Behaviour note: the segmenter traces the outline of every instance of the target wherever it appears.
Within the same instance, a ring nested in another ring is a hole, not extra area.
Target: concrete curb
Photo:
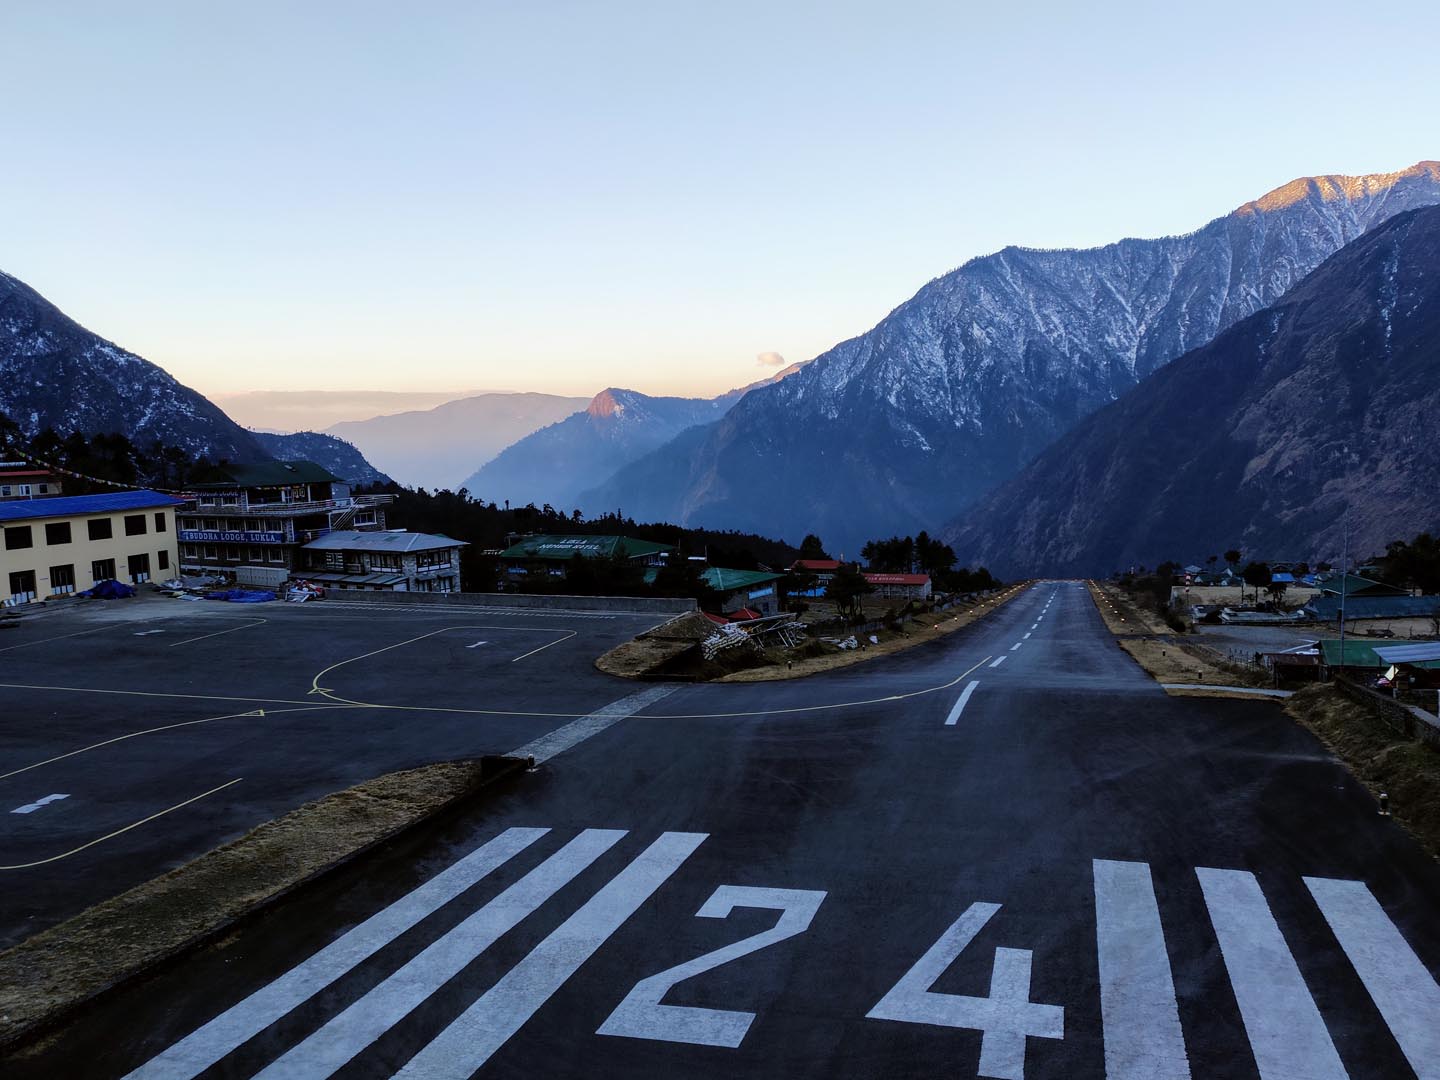
[[[471,787],[411,821],[373,838],[354,850],[256,902],[249,907],[121,974],[96,990],[57,1007],[42,1017],[0,1037],[0,1054],[8,1055],[61,1026],[90,1006],[118,991],[129,987],[202,949],[269,912],[297,894],[327,879],[381,847],[431,826],[466,809],[499,782],[522,772],[530,767],[532,759],[498,755],[488,755],[476,760],[481,772]]]
[[[1293,696],[1294,691],[1200,683],[1160,683],[1161,689],[1167,689],[1213,691],[1221,691],[1231,694],[1251,695],[1275,699],[1284,699]]]

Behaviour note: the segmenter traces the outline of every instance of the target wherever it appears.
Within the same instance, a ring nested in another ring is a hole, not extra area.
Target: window
[[[203,550],[203,558],[212,561],[218,559],[216,546],[206,545]]]
[[[159,569],[163,571],[169,569],[170,563],[168,551],[163,550],[157,553],[157,564]]]
[[[51,595],[69,595],[75,591],[75,577],[73,564],[49,567],[49,575]]]
[[[0,485],[0,498],[7,498],[12,496],[12,489],[10,485]]]
[[[94,541],[110,539],[113,535],[113,521],[109,518],[94,518],[87,522],[89,540]]]
[[[268,552],[268,561],[271,563],[275,563],[279,564],[284,562],[284,551],[276,549]]]
[[[147,582],[149,578],[150,564],[148,553],[129,555],[127,569],[132,582],[139,583]]]
[[[124,523],[125,535],[130,536],[139,535],[143,535],[147,532],[145,516],[142,514],[138,515],[127,515],[124,519]]]
[[[164,512],[156,512],[154,515],[154,531],[157,533],[165,533],[167,530],[166,517]]]
[[[67,522],[46,523],[45,528],[46,544],[52,546],[72,543],[71,523]]]
[[[4,545],[6,550],[12,550],[27,549],[33,546],[32,530],[30,526],[14,526],[4,528]]]
[[[32,495],[32,487],[28,484],[21,484],[18,488],[18,492],[21,497],[28,497]]]
[[[9,573],[9,587],[12,599],[20,603],[36,600],[36,585],[35,574],[33,570],[28,570]]]
[[[198,550],[196,545],[192,544],[184,544],[182,547],[182,557],[193,560],[198,557]]]
[[[114,559],[104,559],[92,562],[92,579],[96,582],[115,579],[116,575],[116,565]]]

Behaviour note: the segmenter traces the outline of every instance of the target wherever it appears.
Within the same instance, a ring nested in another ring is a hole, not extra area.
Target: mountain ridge
[[[1440,164],[1424,162],[1397,172],[1315,184],[1301,198],[1295,180],[1182,236],[1120,240],[1097,248],[1044,250],[1010,247],[974,259],[924,285],[870,330],[835,345],[791,380],[750,393],[700,439],[688,438],[689,460],[663,445],[586,493],[584,499],[651,519],[767,530],[792,537],[815,531],[836,546],[855,548],[869,536],[933,529],[1018,470],[1074,424],[1174,359],[1278,298],[1337,249],[1397,212],[1440,202]]]

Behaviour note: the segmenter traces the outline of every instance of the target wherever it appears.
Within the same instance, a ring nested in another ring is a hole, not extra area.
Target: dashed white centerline
[[[48,795],[28,804],[12,809],[11,814],[29,814],[44,807],[50,803],[68,798],[69,793],[58,793]]]
[[[1027,632],[1022,636],[1022,640],[1029,639],[1032,632]]]
[[[978,680],[971,680],[957,700],[945,722],[948,727],[956,724],[958,719],[978,684]]]
[[[1020,648],[1024,641],[1015,643],[1011,646],[1010,651],[1012,652]]]
[[[487,641],[482,640],[474,643],[465,647],[468,649],[473,649],[488,643]]]
[[[1002,655],[988,666],[991,668],[998,668],[1007,658],[1008,656]]]

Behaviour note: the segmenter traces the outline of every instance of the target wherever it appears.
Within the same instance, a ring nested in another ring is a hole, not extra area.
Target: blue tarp
[[[238,603],[257,603],[275,601],[277,597],[275,592],[266,590],[250,590],[237,588],[208,594],[207,598],[213,600],[219,600]]]
[[[92,588],[78,594],[83,597],[102,599],[130,598],[136,595],[136,588],[111,579],[96,583]]]

